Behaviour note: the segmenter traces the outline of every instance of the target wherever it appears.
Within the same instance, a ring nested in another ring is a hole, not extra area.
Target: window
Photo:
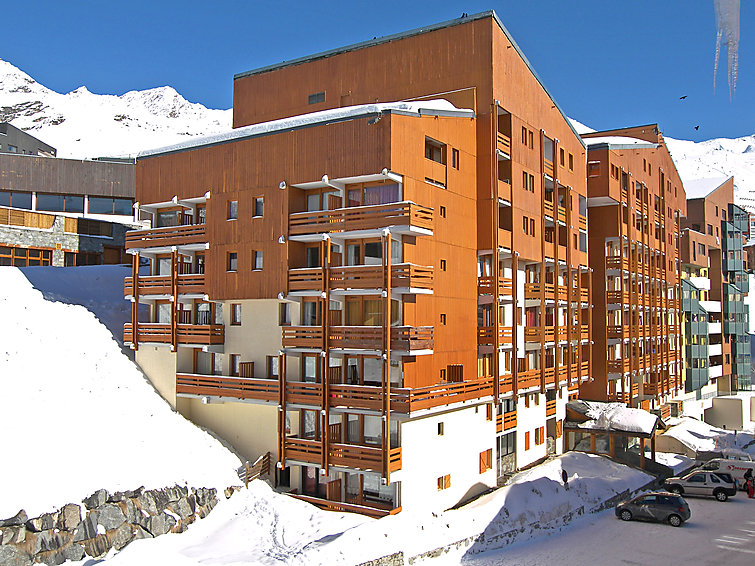
[[[84,196],[55,194],[51,194],[37,193],[36,209],[46,211],[61,212],[84,213]]]
[[[237,326],[241,324],[241,304],[231,304],[231,325]]]
[[[88,212],[92,214],[105,214],[129,216],[133,215],[133,201],[130,199],[112,198],[91,197],[88,197]]]
[[[442,218],[446,218],[446,207],[444,206],[440,206],[440,215]]]
[[[452,149],[452,167],[458,170],[459,168],[459,159],[460,155],[458,149]]]
[[[574,159],[573,154],[569,153],[569,158],[568,163],[569,163],[568,167],[570,171],[573,171],[574,165]]]
[[[529,235],[529,221],[528,217],[524,216],[523,217],[523,233]]]
[[[522,142],[525,146],[527,144],[527,140],[528,138],[527,134],[528,134],[527,128],[523,126],[522,129]]]
[[[230,354],[230,371],[232,376],[240,376],[240,360],[241,356],[238,354]]]
[[[8,192],[0,191],[0,205],[31,210],[32,206],[32,197],[31,193],[15,192]]]
[[[263,215],[263,197],[256,197],[254,200],[254,212],[253,217],[262,217]]]
[[[493,419],[493,405],[492,403],[488,403],[487,405],[486,403],[486,420],[488,421],[492,421]]]
[[[437,425],[437,432],[438,436],[443,436],[444,434],[444,422],[438,422]]]
[[[227,271],[232,272],[237,271],[237,252],[229,252],[227,255]]]
[[[431,138],[425,137],[425,158],[439,163],[446,164],[446,145]]]
[[[325,91],[318,92],[308,95],[308,104],[310,105],[325,102]]]
[[[446,261],[445,259],[441,259],[440,261],[440,265],[441,271],[446,271]]]
[[[528,147],[531,149],[535,148],[534,147],[534,142],[533,144],[534,136],[532,131],[528,131]]]
[[[535,235],[535,222],[534,218],[531,218],[530,221],[530,235],[534,237]]]
[[[266,374],[268,379],[278,378],[279,374],[279,360],[278,356],[272,356],[268,355],[266,359]]]
[[[480,453],[479,458],[480,474],[484,473],[492,468],[492,447]]]
[[[713,235],[713,230],[712,225],[708,224],[707,227],[707,231],[708,235]]]
[[[437,487],[438,491],[447,489],[451,487],[451,483],[450,474],[445,474],[447,475],[442,476],[437,479]]]
[[[535,430],[535,445],[540,445],[544,443],[544,427],[540,427],[536,429]]]
[[[227,220],[236,220],[238,217],[238,201],[234,200],[228,201],[227,216]]]
[[[263,252],[258,250],[253,250],[252,255],[252,270],[262,270],[263,266]]]
[[[525,450],[529,450],[530,448],[530,432],[525,432]]]
[[[565,150],[562,148],[560,148],[559,157],[560,164],[561,166],[565,166]]]
[[[446,325],[446,315],[445,313],[441,313],[440,316],[440,321],[441,325]]]
[[[35,266],[51,266],[52,250],[46,250],[30,248],[10,247],[0,246],[0,266],[14,266],[18,267]]]
[[[290,303],[282,302],[279,306],[279,326],[286,326],[291,325],[291,314]]]

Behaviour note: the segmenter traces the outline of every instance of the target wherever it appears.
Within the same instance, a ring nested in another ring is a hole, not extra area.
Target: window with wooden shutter
[[[560,438],[562,435],[562,421],[560,420],[556,422],[556,438]]]
[[[484,473],[492,468],[492,464],[492,448],[480,453],[480,459],[479,464],[480,470],[480,474]]]
[[[444,490],[450,488],[451,485],[450,474],[445,475],[437,478],[437,490]]]
[[[463,364],[452,364],[447,366],[447,374],[449,382],[463,382]]]
[[[530,432],[525,432],[525,450],[529,450],[530,446]]]

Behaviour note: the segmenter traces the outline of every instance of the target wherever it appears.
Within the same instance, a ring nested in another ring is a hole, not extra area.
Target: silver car
[[[736,495],[736,485],[730,475],[726,474],[707,471],[698,470],[690,473],[682,477],[672,477],[665,480],[664,487],[670,491],[678,494],[698,496],[713,496],[719,501],[724,502],[730,497]]]
[[[661,492],[653,492],[640,495],[632,499],[618,504],[615,509],[616,516],[625,521],[636,519],[649,521],[666,522],[675,527],[681,526],[683,522],[689,519],[691,515],[689,507],[682,497],[676,494]]]

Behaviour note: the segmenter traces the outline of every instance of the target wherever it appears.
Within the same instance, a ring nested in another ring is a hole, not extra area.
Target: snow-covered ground
[[[0,312],[4,313],[0,331],[0,408],[4,434],[0,471],[0,518],[10,517],[23,507],[31,516],[80,500],[101,487],[113,491],[144,487],[155,488],[178,484],[222,489],[239,482],[235,472],[241,461],[221,443],[173,411],[120,349],[111,332],[83,306],[46,300],[17,267],[0,267]],[[29,268],[33,281],[50,276],[44,286],[49,297],[84,296],[86,288],[78,276],[89,272],[91,286],[112,287],[122,294],[122,284],[117,279],[117,268],[87,268],[68,270]],[[107,302],[102,292],[93,301],[101,306]],[[117,318],[113,311],[105,308],[103,318]]]
[[[737,432],[718,428],[693,418],[685,417],[681,418],[672,418],[667,421],[669,428],[664,434],[675,438],[693,450],[699,452],[721,451],[727,449],[738,449],[746,451],[755,459],[755,437],[751,431]]]
[[[617,464],[601,457],[579,453],[570,453],[515,476],[507,486],[486,495],[462,508],[441,513],[403,513],[376,521],[361,516],[320,511],[307,504],[274,492],[261,481],[254,481],[248,490],[242,490],[227,501],[222,500],[209,517],[191,526],[186,533],[135,542],[118,554],[113,553],[107,561],[115,566],[140,566],[145,563],[156,563],[195,566],[208,564],[231,565],[252,563],[269,565],[356,564],[401,551],[407,559],[440,549],[441,563],[458,563],[468,555],[564,529],[565,517],[591,513],[604,501],[626,489],[637,489],[652,479],[642,472]],[[562,484],[561,475],[564,468],[569,476],[568,489]],[[436,558],[428,556],[419,560],[437,563]]]

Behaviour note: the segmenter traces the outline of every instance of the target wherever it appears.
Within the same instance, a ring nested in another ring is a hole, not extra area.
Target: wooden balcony
[[[512,345],[513,343],[513,336],[512,329],[508,327],[499,327],[498,332],[498,342],[495,344],[494,337],[495,331],[495,327],[491,326],[486,327],[478,327],[478,345]]]
[[[553,162],[547,159],[544,159],[543,168],[544,173],[550,177],[553,178],[554,174],[554,167]]]
[[[506,248],[511,249],[512,245],[512,232],[508,230],[504,229],[498,229],[498,245]]]
[[[334,326],[330,328],[329,348],[348,349],[379,350],[383,348],[383,328],[379,326]],[[408,351],[431,350],[433,346],[433,327],[417,327],[401,326],[391,328],[391,348],[395,350]],[[322,326],[292,326],[282,328],[282,346],[288,348],[324,349],[324,345]]]
[[[513,392],[513,374],[505,374],[499,377],[499,394],[505,394]]]
[[[345,512],[356,513],[374,518],[379,518],[391,515],[395,515],[401,511],[401,507],[392,509],[382,508],[365,505],[335,501],[294,493],[290,493],[291,496],[316,506],[321,509],[328,511]]]
[[[629,373],[631,370],[631,363],[629,359],[620,359],[618,360],[611,360],[607,361],[607,369],[609,373]]]
[[[331,290],[345,290],[349,289],[368,290],[380,289],[384,288],[384,272],[382,266],[348,266],[344,267],[332,267],[329,271],[329,286]],[[391,266],[391,288],[433,289],[433,268],[406,263]],[[320,291],[324,289],[323,268],[297,268],[289,270],[289,291]]]
[[[343,208],[332,210],[292,213],[289,218],[289,235],[291,236],[338,232],[361,231],[371,231],[394,226],[404,226],[432,231],[433,221],[433,212],[430,208],[418,205],[409,201],[388,204]]]
[[[518,389],[527,389],[533,387],[540,386],[540,373],[541,373],[539,369],[531,369],[526,371],[518,373],[517,380],[517,385]]]
[[[606,269],[611,270],[620,270],[629,271],[630,267],[630,263],[628,258],[623,257],[619,256],[612,256],[610,257],[606,257]]]
[[[511,278],[499,278],[498,285],[498,291],[496,294],[494,287],[494,277],[490,276],[478,277],[478,295],[488,295],[509,296],[513,296],[513,282]]]
[[[570,302],[578,302],[587,303],[589,300],[589,290],[586,288],[572,288],[571,291]]]
[[[330,465],[367,471],[383,471],[383,451],[381,447],[331,442],[328,446],[328,461]],[[322,440],[285,437],[285,454],[287,459],[319,465],[322,461]],[[401,447],[390,449],[389,456],[389,471],[398,471],[401,467]]]
[[[585,230],[587,230],[587,220],[586,216],[578,215],[579,223],[579,228]]]
[[[392,389],[391,406],[398,412],[406,413],[464,401],[477,399],[493,395],[493,381],[492,376],[475,380],[466,381],[455,383],[446,383],[418,388],[406,388]]]
[[[498,198],[510,203],[512,199],[512,195],[511,182],[508,180],[502,180],[498,179]]]
[[[571,332],[570,340],[585,340],[589,339],[589,326],[585,324],[586,325],[576,326],[576,325],[572,327]]]
[[[509,156],[511,155],[511,141],[510,137],[500,132],[497,132],[497,149],[503,153]]]
[[[244,400],[250,399],[277,403],[279,395],[279,385],[276,379],[264,379],[231,377],[180,373],[176,375],[176,394],[206,396]]]
[[[609,325],[607,328],[607,337],[610,339],[615,339],[624,340],[630,338],[630,327],[623,325]]]
[[[138,279],[138,296],[163,295],[172,295],[171,282],[171,276],[140,276]],[[177,276],[177,291],[179,295],[184,294],[204,294],[205,284],[205,278],[204,274],[181,274]],[[134,296],[133,279],[131,276],[125,278],[124,285],[124,296]]]
[[[556,377],[556,367],[545,367],[544,372],[545,381],[546,385],[554,385]]]
[[[225,341],[223,325],[209,325],[177,324],[176,329],[177,344],[188,345],[222,345]],[[162,323],[138,323],[138,343],[148,343],[171,344],[171,325]],[[132,323],[124,323],[124,343],[134,343]]]
[[[548,300],[555,300],[556,298],[560,301],[567,301],[568,288],[564,285],[555,285],[551,283],[525,283],[525,300],[541,300],[541,294],[544,293],[545,299]]]
[[[556,400],[551,400],[546,402],[546,417],[555,416],[556,412]]]
[[[629,297],[630,293],[627,291],[608,291],[606,295],[607,299],[607,304],[629,304],[630,299]]]
[[[560,222],[565,223],[566,221],[566,210],[565,208],[561,206],[557,206],[557,220]],[[565,257],[565,254],[564,256],[561,257]]]
[[[510,430],[517,426],[517,415],[516,411],[506,412],[506,413],[497,415],[496,420],[496,427],[497,433]]]
[[[205,224],[199,224],[197,225],[188,225],[169,227],[157,228],[146,230],[135,230],[127,232],[125,236],[125,247],[127,250],[132,249],[162,248],[176,246],[184,246],[194,244],[202,244],[207,243],[206,229]]]
[[[525,342],[555,342],[557,337],[559,341],[563,341],[567,339],[567,329],[564,327],[559,327],[557,334],[554,326],[543,326],[539,327],[525,327]]]
[[[543,203],[544,207],[544,213],[552,218],[553,218],[554,205],[552,201],[545,199],[544,199]]]

